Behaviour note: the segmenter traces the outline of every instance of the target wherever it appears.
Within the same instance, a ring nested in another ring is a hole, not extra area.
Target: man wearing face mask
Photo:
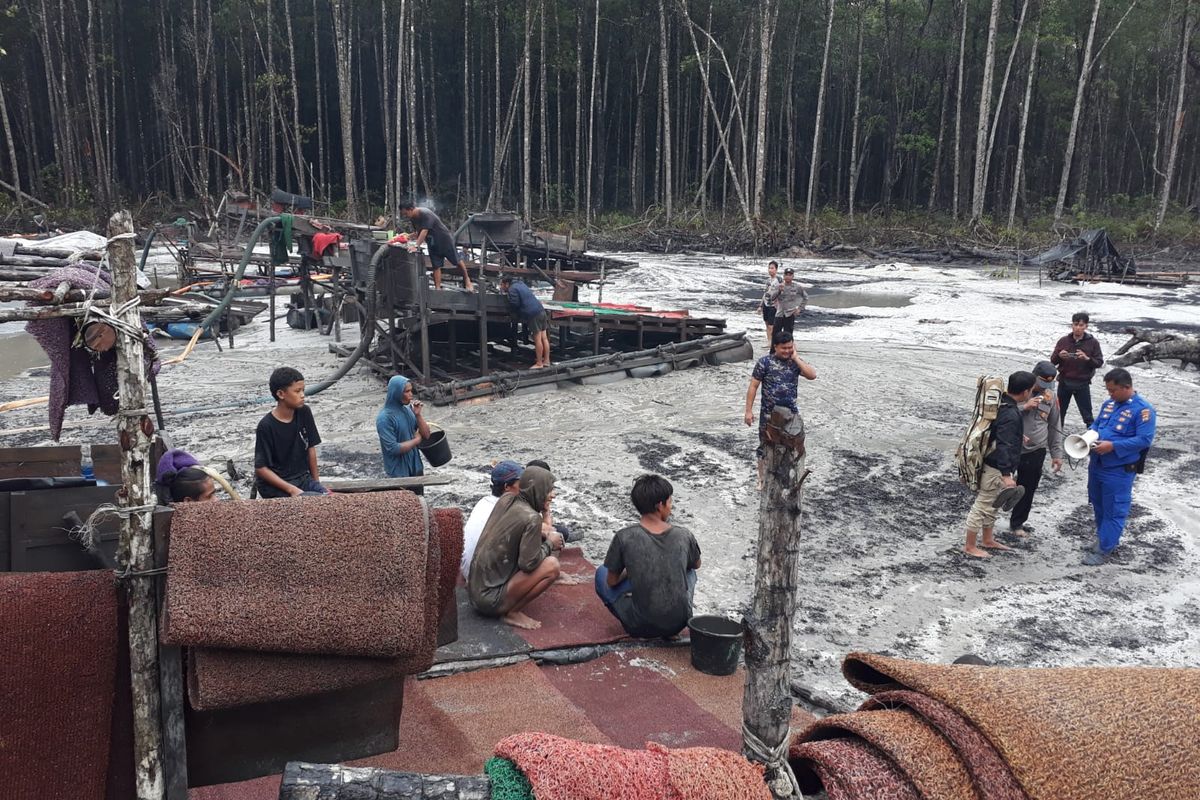
[[[1063,449],[1062,418],[1055,389],[1056,367],[1048,361],[1039,361],[1033,370],[1036,381],[1033,395],[1020,406],[1023,425],[1023,443],[1016,477],[1018,485],[1025,488],[1024,495],[1013,508],[1010,515],[1010,531],[1017,536],[1025,536],[1034,530],[1027,522],[1034,497],[1041,479],[1047,450],[1051,453],[1053,471],[1057,473],[1061,470],[1064,456]]]

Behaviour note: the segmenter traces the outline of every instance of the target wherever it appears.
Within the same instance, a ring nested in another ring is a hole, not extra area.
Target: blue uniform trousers
[[[1133,484],[1137,473],[1128,471],[1124,466],[1100,467],[1093,463],[1089,468],[1088,496],[1094,512],[1100,552],[1107,554],[1117,547],[1130,510]]]

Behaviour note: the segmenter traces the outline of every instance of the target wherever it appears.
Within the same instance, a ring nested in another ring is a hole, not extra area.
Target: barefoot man
[[[994,539],[994,523],[1001,507],[1009,511],[1025,492],[1017,490],[1016,475],[1020,464],[1023,439],[1023,423],[1020,406],[1031,399],[1036,379],[1032,372],[1020,371],[1009,375],[1006,392],[1001,398],[997,415],[991,426],[991,440],[995,447],[986,455],[978,492],[967,517],[964,553],[970,556],[984,558],[991,556],[985,549],[1008,550],[1012,549]],[[980,531],[983,539],[976,545]]]
[[[560,577],[559,560],[550,553],[562,550],[564,538],[554,530],[543,534],[543,516],[554,495],[554,477],[549,471],[536,466],[526,468],[520,478],[518,494],[504,494],[498,501],[481,535],[470,569],[468,592],[471,604],[482,616],[499,617],[509,625],[533,630],[542,624],[522,612],[530,602],[543,593]]]

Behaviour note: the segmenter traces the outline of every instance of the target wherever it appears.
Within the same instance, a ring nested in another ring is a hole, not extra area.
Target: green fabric
[[[293,214],[284,213],[280,215],[280,225],[273,230],[270,246],[271,263],[275,265],[287,264],[289,260],[292,242]]]
[[[507,759],[492,756],[484,765],[484,769],[491,782],[491,800],[535,800],[530,782],[515,764]]]

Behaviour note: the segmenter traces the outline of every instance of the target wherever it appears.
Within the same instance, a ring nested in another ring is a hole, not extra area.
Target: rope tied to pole
[[[774,771],[774,777],[768,781],[768,786],[775,797],[802,797],[798,782],[792,769],[786,758],[790,742],[786,736],[776,747],[769,747],[764,743],[743,723],[742,730],[743,746],[751,759],[763,764],[769,770]]]
[[[68,536],[82,545],[89,550],[96,546],[97,529],[99,525],[110,518],[119,517],[127,517],[138,514],[154,511],[158,504],[149,504],[138,506],[125,507],[109,503],[99,505],[80,526],[75,526],[68,531]]]

